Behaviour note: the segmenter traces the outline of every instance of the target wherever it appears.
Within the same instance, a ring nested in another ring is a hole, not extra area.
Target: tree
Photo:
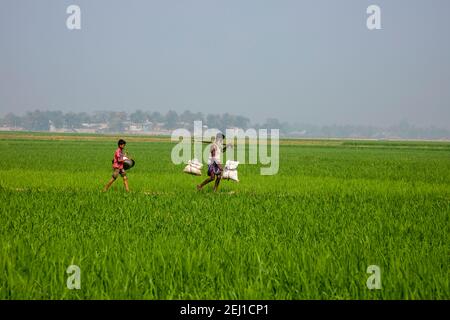
[[[221,116],[221,120],[219,125],[218,128],[220,130],[224,133],[227,128],[234,127],[234,116],[233,116],[228,113],[226,113]]]
[[[64,117],[64,126],[67,128],[71,129],[78,128],[81,126],[81,122],[79,117],[76,113],[70,112],[68,113],[66,113]]]
[[[187,110],[180,114],[179,119],[182,122],[186,123],[190,123],[194,121],[194,115],[191,111]]]
[[[49,111],[45,113],[48,118],[50,122],[51,121],[55,128],[62,128],[64,125],[64,114],[60,111]]]
[[[263,126],[267,129],[280,129],[282,126],[278,119],[272,118],[268,118],[270,119],[267,119],[265,124]]]
[[[220,125],[220,116],[213,114],[208,114],[206,118],[206,123],[209,128],[214,128],[218,129]]]
[[[12,113],[7,113],[9,114],[6,114],[2,121],[2,124],[11,127],[19,127],[22,123],[22,119],[18,116],[17,116]]]
[[[44,113],[39,110],[36,110],[31,112],[27,112],[24,118],[23,125],[25,129],[35,131],[45,131],[49,130],[49,121],[48,117]]]
[[[124,112],[111,112],[109,116],[108,123],[108,127],[110,132],[121,132],[125,130],[126,125],[125,123],[127,119],[127,114]]]
[[[203,113],[199,112],[198,112],[194,114],[194,121],[200,121],[204,122],[204,117]]]
[[[151,116],[150,114],[149,120],[156,123],[160,123],[164,121],[164,117],[162,116],[160,112],[153,112],[152,114],[151,112]]]
[[[94,114],[91,118],[91,122],[96,123],[104,123],[108,122],[108,121],[110,117],[110,112],[104,111],[98,111],[94,113]]]
[[[250,120],[248,118],[241,116],[237,116],[235,119],[235,126],[239,128],[246,129],[249,127]]]
[[[200,112],[194,113],[190,112],[192,111],[186,110],[179,116],[179,122],[181,122],[184,128],[188,129],[189,130],[193,130],[195,121],[203,121],[203,114]]]
[[[130,121],[134,123],[141,124],[145,122],[147,120],[148,116],[148,115],[141,110],[138,110],[130,114]]]
[[[165,127],[168,129],[172,129],[176,128],[178,121],[178,115],[175,111],[169,110],[165,117],[165,123],[166,121]]]

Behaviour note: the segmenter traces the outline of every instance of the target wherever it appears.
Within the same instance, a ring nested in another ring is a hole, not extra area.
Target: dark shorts
[[[117,169],[115,168],[114,167],[112,176],[115,180],[119,175],[119,174],[123,177],[127,176],[126,175],[126,173],[124,169]]]
[[[213,173],[215,175],[219,175],[221,174],[221,170],[219,166],[216,162],[214,162],[208,165],[208,174],[210,177]]]

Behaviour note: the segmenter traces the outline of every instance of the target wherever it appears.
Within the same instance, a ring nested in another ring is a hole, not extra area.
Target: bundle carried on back
[[[222,178],[230,180],[230,179],[234,181],[239,182],[237,170],[239,163],[238,161],[227,160],[225,166],[225,168],[222,174]]]
[[[183,171],[183,172],[194,175],[199,176],[201,176],[201,170],[203,166],[203,164],[197,159],[192,159],[194,160],[189,160],[187,165]]]

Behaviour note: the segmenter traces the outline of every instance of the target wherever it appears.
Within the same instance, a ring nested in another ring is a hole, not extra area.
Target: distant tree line
[[[20,116],[10,112],[0,119],[0,125],[15,128],[21,128],[32,131],[47,131],[52,126],[57,129],[74,129],[82,127],[83,124],[106,123],[110,132],[119,132],[124,131],[129,124],[141,124],[148,123],[159,124],[162,128],[170,130],[182,127],[187,128],[192,128],[194,121],[202,121],[204,125],[213,128],[217,128],[225,130],[226,128],[235,127],[246,129],[250,126],[250,121],[247,117],[232,115],[227,113],[223,114],[209,114],[205,115],[199,112],[195,113],[187,110],[180,114],[171,110],[164,114],[156,111],[152,112],[138,110],[129,114],[125,112],[103,111],[94,112],[90,114],[85,112],[76,113],[72,112],[63,113],[62,111],[43,111],[37,110],[28,112]]]
[[[179,128],[193,129],[194,121],[201,121],[208,127],[223,130],[230,128],[240,128],[244,129],[255,128],[279,129],[282,136],[315,138],[372,138],[379,139],[388,138],[411,139],[450,139],[450,130],[435,127],[421,128],[412,125],[405,121],[393,126],[385,127],[345,125],[335,125],[323,126],[286,122],[282,122],[274,118],[267,119],[264,123],[252,123],[248,117],[226,113],[222,114],[204,114],[200,112],[192,112],[188,110],[178,113],[172,110],[165,113],[138,110],[131,113],[108,111],[99,111],[91,113],[81,112],[44,111],[36,110],[20,115],[9,113],[0,119],[0,126],[4,127],[15,128],[32,131],[48,131],[52,127],[58,129],[74,130],[83,127],[83,124],[107,124],[105,132],[124,132],[132,125],[141,125],[151,123],[153,127],[168,130]]]

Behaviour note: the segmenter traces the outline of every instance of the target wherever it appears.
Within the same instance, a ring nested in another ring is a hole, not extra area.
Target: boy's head
[[[123,148],[125,147],[126,143],[126,141],[122,139],[121,138],[118,142],[118,147]]]

